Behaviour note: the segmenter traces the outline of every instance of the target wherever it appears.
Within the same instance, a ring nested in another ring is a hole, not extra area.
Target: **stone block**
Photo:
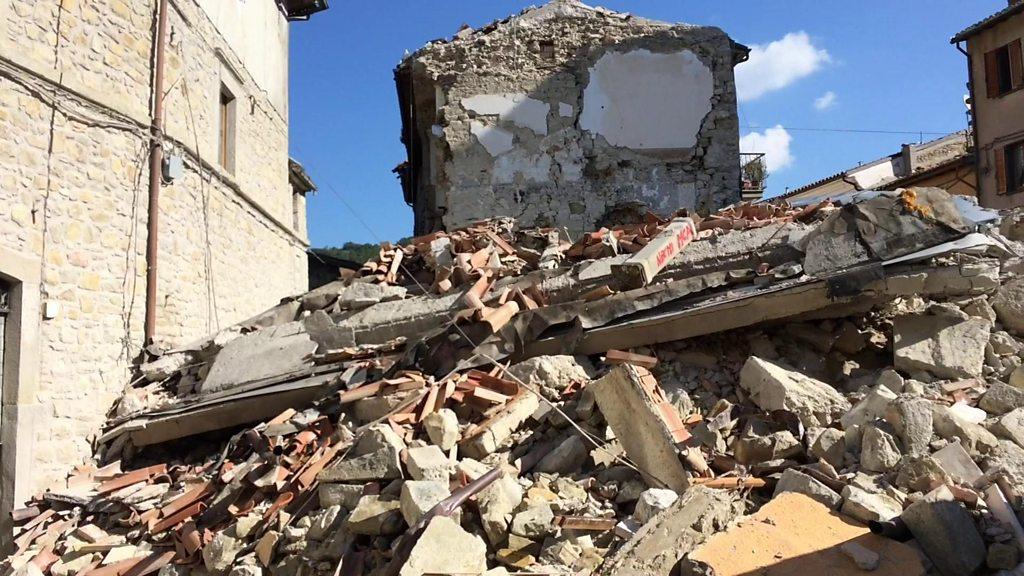
[[[789,410],[797,415],[805,427],[827,426],[838,417],[851,409],[850,404],[843,395],[825,383],[795,371],[787,369],[775,363],[752,356],[747,361],[740,373],[740,386],[749,393],[752,401],[763,410]]]
[[[431,442],[442,450],[447,452],[458,443],[460,436],[460,432],[458,419],[455,413],[449,409],[442,409],[429,415],[424,419],[423,426]]]
[[[793,469],[786,469],[776,485],[773,498],[787,492],[793,492],[805,495],[823,504],[833,510],[838,509],[842,503],[842,496],[819,481],[808,475]]]
[[[399,501],[383,499],[379,496],[362,496],[357,506],[348,517],[346,523],[347,528],[351,533],[371,536],[392,535],[400,533],[403,528],[403,520]]]
[[[889,426],[884,423],[865,425],[861,446],[861,465],[865,470],[884,473],[893,469],[900,461],[902,454],[893,432]]]
[[[406,465],[410,475],[414,480],[435,481],[447,483],[455,469],[455,465],[441,449],[433,444],[429,446],[409,449]]]
[[[342,460],[332,464],[319,473],[318,478],[321,482],[334,483],[349,483],[399,479],[403,477],[398,453],[390,448],[384,448],[375,452],[354,458]]]
[[[982,397],[979,403],[980,408],[991,414],[999,416],[1007,413],[1019,408],[1024,408],[1024,390],[999,382],[992,384]]]
[[[481,538],[467,532],[452,519],[445,517],[436,517],[431,520],[413,548],[408,559],[399,572],[400,576],[421,576],[427,574],[480,574],[487,571],[487,546]]]
[[[903,510],[899,502],[887,495],[869,492],[861,488],[851,485],[847,485],[842,492],[843,502],[841,509],[842,513],[853,518],[865,523],[872,521],[887,521],[899,516]]]
[[[421,518],[435,506],[450,496],[450,491],[447,483],[435,481],[405,481],[401,487],[400,506],[402,514],[407,524],[411,526],[416,524]]]

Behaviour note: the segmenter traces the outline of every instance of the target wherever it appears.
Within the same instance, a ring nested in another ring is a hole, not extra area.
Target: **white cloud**
[[[787,34],[782,38],[765,45],[752,45],[749,60],[736,67],[736,80],[739,102],[754,100],[770,92],[782,89],[798,80],[814,73],[832,60],[826,50],[814,46],[808,34],[801,31]]]
[[[777,125],[760,132],[753,132],[740,137],[740,146],[741,152],[750,153],[764,153],[767,170],[771,173],[787,168],[793,164],[794,158],[791,153],[790,148],[792,137],[782,125]]]
[[[835,106],[837,102],[837,95],[832,91],[828,91],[814,101],[814,108],[819,111],[825,111]]]

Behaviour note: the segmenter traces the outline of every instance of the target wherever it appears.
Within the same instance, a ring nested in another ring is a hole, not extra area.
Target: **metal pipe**
[[[163,111],[166,34],[168,19],[168,0],[158,0],[157,26],[154,39],[155,47],[151,136],[149,192],[146,259],[147,263],[147,285],[145,319],[145,345],[151,344],[156,331],[159,231],[159,198],[162,181],[163,146]]]

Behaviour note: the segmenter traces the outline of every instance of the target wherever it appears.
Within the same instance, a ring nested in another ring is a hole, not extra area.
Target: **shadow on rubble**
[[[712,538],[688,557],[680,561],[671,572],[671,576],[809,576],[813,575],[854,576],[870,571],[874,576],[919,576],[925,572],[916,550],[907,545],[866,532],[864,526],[833,511],[827,518],[796,518],[797,526],[783,520],[777,523],[771,518],[753,517]]]

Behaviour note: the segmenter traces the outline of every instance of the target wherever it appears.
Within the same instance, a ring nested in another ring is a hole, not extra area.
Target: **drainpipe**
[[[164,84],[165,45],[168,16],[168,0],[158,0],[157,27],[154,40],[155,46],[150,160],[149,196],[146,258],[147,262],[147,288],[145,318],[145,345],[151,344],[155,335],[157,296],[159,232],[159,198],[162,181],[163,146],[163,106]]]
[[[969,112],[971,120],[971,130],[973,137],[974,159],[974,167],[976,178],[976,195],[979,205],[982,200],[981,196],[982,178],[981,151],[979,143],[979,129],[977,119],[975,112],[978,100],[976,98],[973,67],[969,53],[961,46],[961,42],[956,42],[955,47],[967,58],[968,68],[968,82],[971,104]]]

